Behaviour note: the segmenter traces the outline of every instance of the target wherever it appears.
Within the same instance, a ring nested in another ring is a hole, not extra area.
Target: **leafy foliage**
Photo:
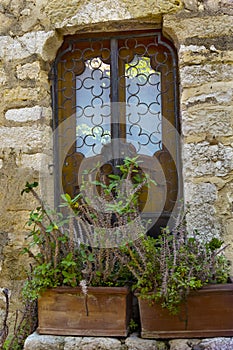
[[[137,158],[127,158],[118,166],[117,171],[107,172],[99,166],[84,172],[79,194],[72,199],[69,194],[62,195],[63,202],[61,206],[64,215],[60,212],[52,212],[47,209],[35,191],[36,184],[26,184],[26,188],[21,192],[32,193],[39,203],[39,207],[30,214],[28,224],[31,229],[25,251],[33,259],[34,263],[30,277],[25,286],[24,295],[33,300],[46,288],[55,287],[65,285],[74,287],[80,285],[91,286],[112,286],[133,285],[140,297],[147,298],[152,302],[159,302],[173,313],[178,311],[180,303],[185,300],[189,292],[210,283],[222,283],[226,282],[229,272],[228,262],[222,253],[222,241],[216,238],[206,242],[197,231],[189,233],[186,227],[185,216],[171,233],[166,227],[158,238],[149,237],[145,235],[146,229],[142,222],[140,215],[140,193],[153,182],[146,173],[142,171]]]
[[[137,203],[140,189],[148,183],[148,177],[140,171],[136,158],[132,159],[126,158],[119,167],[117,174],[111,173],[107,175],[98,167],[85,172],[83,178],[80,192],[75,198],[71,198],[69,194],[62,195],[63,202],[61,206],[64,213],[52,211],[45,207],[35,190],[36,184],[27,184],[22,193],[30,193],[39,201],[39,207],[32,211],[27,223],[31,230],[28,238],[28,242],[24,250],[33,260],[33,267],[29,279],[24,286],[24,294],[27,298],[35,300],[42,291],[48,288],[64,285],[74,287],[79,285],[81,281],[85,280],[87,285],[98,286],[120,286],[132,283],[133,277],[131,273],[122,262],[121,249],[117,246],[118,240],[126,239],[142,232],[143,228],[138,217]]]
[[[128,256],[126,264],[136,279],[137,283],[133,286],[137,290],[139,297],[146,298],[151,302],[159,302],[164,307],[168,309],[172,314],[176,314],[179,310],[180,303],[185,300],[189,292],[210,283],[226,283],[229,275],[229,264],[222,252],[225,247],[222,247],[223,242],[215,237],[207,243],[199,233],[195,231],[191,236],[187,231],[184,218],[171,233],[167,228],[162,230],[161,235],[157,238],[149,237],[142,235],[138,240],[129,243],[123,246],[122,251]]]

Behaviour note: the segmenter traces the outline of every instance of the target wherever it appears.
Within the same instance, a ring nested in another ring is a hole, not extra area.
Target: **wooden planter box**
[[[85,336],[127,336],[128,332],[128,325],[130,320],[131,302],[131,295],[128,288],[124,287],[88,287],[88,294],[86,298],[79,287],[75,288],[65,287],[57,287],[59,288],[49,289],[44,292],[38,300],[38,334]]]
[[[217,285],[210,285],[189,294],[187,302],[182,305],[181,311],[178,315],[174,316],[169,313],[168,310],[155,303],[154,305],[150,306],[147,300],[139,299],[139,306],[141,322],[141,338],[179,338],[212,337],[233,336],[233,284],[222,284]]]

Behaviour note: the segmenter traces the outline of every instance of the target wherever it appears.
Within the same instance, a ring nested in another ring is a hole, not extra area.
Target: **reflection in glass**
[[[157,151],[161,149],[162,135],[162,128],[161,83],[161,73],[155,71],[151,66],[149,57],[142,57],[135,55],[133,60],[125,65],[126,75],[126,134],[127,132],[126,138],[127,142],[132,143],[139,154],[152,155]]]
[[[111,137],[110,132],[111,128],[110,123],[110,65],[102,62],[100,58],[96,57],[85,62],[85,68],[84,72],[76,77],[76,151],[83,154],[86,158],[100,153],[103,144],[109,143]]]

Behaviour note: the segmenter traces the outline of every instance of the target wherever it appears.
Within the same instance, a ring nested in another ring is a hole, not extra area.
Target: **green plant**
[[[63,284],[76,286],[80,279],[80,273],[79,268],[81,263],[79,255],[77,255],[72,241],[69,237],[68,232],[64,228],[67,222],[67,218],[64,219],[62,214],[50,211],[45,207],[34,189],[37,185],[36,183],[32,184],[27,183],[25,188],[22,192],[31,192],[41,205],[31,212],[27,224],[30,228],[30,232],[27,238],[28,242],[23,252],[28,254],[32,259],[31,271],[29,273],[30,278],[25,283],[23,291],[24,296],[32,300],[36,299],[40,292],[45,289],[51,287],[55,287]]]
[[[122,246],[122,251],[128,258],[124,260],[128,268],[132,273],[136,280],[134,287],[137,291],[140,298],[146,298],[151,302],[159,302],[164,307],[168,309],[172,314],[176,314],[179,310],[180,303],[185,301],[188,294],[191,290],[198,289],[209,283],[226,283],[229,275],[229,264],[222,252],[225,247],[222,247],[223,243],[220,239],[214,238],[209,241],[205,241],[197,231],[193,232],[191,236],[186,227],[185,217],[171,233],[168,228],[162,229],[161,235],[157,238],[150,237],[143,235],[136,240]]]
[[[75,287],[85,280],[85,285],[98,286],[121,286],[133,283],[133,276],[123,263],[122,252],[118,245],[124,241],[131,239],[139,235],[144,230],[138,215],[138,200],[140,193],[140,189],[148,184],[148,176],[140,168],[136,158],[131,159],[127,158],[117,168],[117,172],[106,174],[100,166],[84,172],[79,194],[74,199],[67,194],[62,195],[63,202],[60,207],[63,212],[50,211],[44,204],[35,190],[37,183],[27,184],[22,193],[31,193],[39,203],[38,207],[31,212],[27,223],[30,229],[30,233],[28,237],[28,242],[24,250],[33,260],[30,277],[26,283],[23,292],[26,297],[32,300],[36,299],[41,292],[48,288],[64,285]]]
[[[131,319],[129,323],[129,329],[130,333],[136,332],[139,328],[139,324],[134,321],[134,319]]]

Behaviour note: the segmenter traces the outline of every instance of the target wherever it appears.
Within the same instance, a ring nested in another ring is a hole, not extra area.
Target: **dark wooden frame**
[[[161,57],[161,64],[157,65],[157,71],[161,72],[162,112],[164,119],[162,126],[163,145],[160,151],[156,151],[150,162],[150,174],[158,186],[151,186],[150,195],[144,208],[145,216],[158,223],[152,230],[152,235],[160,230],[160,226],[166,226],[172,212],[176,212],[179,205],[179,200],[182,196],[182,179],[180,161],[178,100],[179,102],[178,67],[176,49],[170,40],[164,37],[161,30],[134,31],[107,33],[98,33],[74,35],[65,37],[63,44],[58,53],[52,69],[52,83],[55,136],[54,140],[55,168],[55,206],[60,205],[60,193],[69,193],[73,198],[79,191],[79,173],[80,165],[86,158],[80,153],[76,152],[75,143],[69,148],[69,140],[75,140],[75,128],[76,124],[75,113],[75,107],[77,103],[75,96],[75,81],[74,76],[82,71],[82,67],[74,63],[80,51],[85,52],[84,59],[101,56],[98,46],[95,50],[89,50],[90,41],[101,41],[111,52],[111,56],[102,59],[111,64],[111,70],[116,76],[120,75],[124,76],[121,59],[117,56],[119,48],[126,38],[137,39],[138,45],[133,52],[140,54],[140,44],[156,42],[156,55],[163,57],[164,53],[169,62],[165,66]],[[113,139],[124,139],[125,130],[122,121],[123,111],[112,109],[113,120],[112,133]],[[124,84],[120,84],[116,78],[111,81],[111,102],[125,102]],[[142,160],[147,164],[147,156]],[[119,131],[113,126],[119,125]],[[69,127],[64,121],[69,120]],[[64,73],[69,71],[65,78]],[[149,56],[146,52],[144,56]],[[118,42],[120,46],[116,47]]]

